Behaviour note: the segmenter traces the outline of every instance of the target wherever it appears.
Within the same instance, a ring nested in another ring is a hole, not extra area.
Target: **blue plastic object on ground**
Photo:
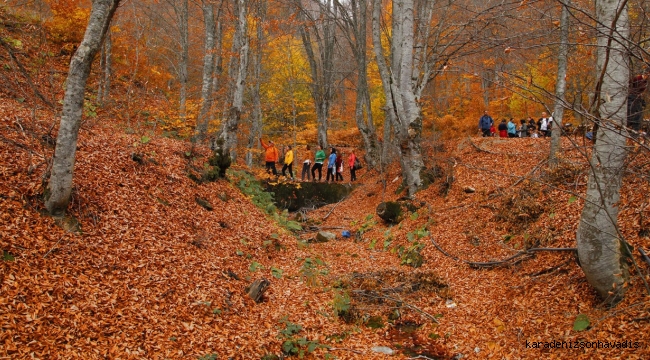
[[[345,230],[343,231],[342,232],[342,237],[346,238],[350,238],[351,234],[349,230]]]

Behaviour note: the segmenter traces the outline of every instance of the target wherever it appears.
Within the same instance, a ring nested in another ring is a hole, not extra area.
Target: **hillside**
[[[427,163],[438,164],[445,175],[417,195],[412,208],[399,225],[388,226],[374,214],[379,202],[401,198],[399,168],[394,163],[384,175],[365,170],[359,174],[360,184],[343,202],[307,212],[306,232],[293,233],[279,226],[234,185],[242,167],[235,166],[228,180],[198,184],[188,177],[189,165],[201,166],[209,154],[205,147],[192,150],[189,143],[137,128],[134,135],[108,109],[88,118],[81,127],[75,171],[73,201],[68,210],[73,219],[60,226],[42,211],[43,181],[56,133],[56,114],[39,101],[13,60],[3,53],[3,74],[13,85],[0,91],[0,248],[3,252],[0,275],[0,358],[85,359],[116,358],[159,359],[257,359],[302,351],[306,357],[350,359],[429,358],[649,358],[650,344],[648,295],[640,276],[648,277],[648,265],[634,252],[641,274],[633,268],[626,299],[613,310],[602,307],[570,251],[540,251],[515,258],[502,266],[477,268],[464,262],[489,262],[508,258],[527,248],[575,248],[575,234],[585,191],[589,147],[580,139],[563,139],[563,165],[554,171],[546,169],[547,139],[497,139],[469,138],[444,142],[442,151],[428,151]],[[632,148],[620,209],[621,232],[634,248],[650,249],[648,206],[650,164],[647,149]],[[532,349],[528,342],[625,342],[627,348]],[[36,70],[30,81],[55,104],[61,97],[62,76],[50,79]],[[247,297],[246,288],[253,280],[267,278],[271,283],[260,304]],[[324,243],[309,242],[318,228],[338,233],[337,240]],[[580,313],[587,316],[591,326],[582,332],[572,329]],[[197,204],[197,197],[208,201],[215,208],[211,212]],[[422,266],[415,268],[402,263],[417,261],[416,253],[422,254]],[[379,345],[396,351],[395,356],[381,355]],[[34,55],[26,49],[20,63],[30,63]],[[357,235],[349,239],[339,236],[344,228]],[[63,69],[65,55],[53,60]],[[139,154],[143,161],[133,161],[133,153]]]

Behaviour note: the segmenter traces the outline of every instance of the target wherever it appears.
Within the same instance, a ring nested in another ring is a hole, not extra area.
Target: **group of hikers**
[[[526,119],[521,119],[518,125],[512,117],[508,121],[504,118],[497,126],[486,110],[479,120],[479,130],[482,131],[483,137],[490,137],[497,136],[497,131],[499,137],[507,137],[511,138],[520,137],[531,137],[535,138],[542,137],[550,137],[553,123],[553,119],[551,116],[547,116],[547,112],[542,112],[542,117],[536,122],[531,116]]]
[[[325,164],[327,170],[326,181],[344,181],[343,173],[344,165],[344,153],[331,146],[329,155],[328,157],[320,144],[312,159],[311,150],[309,145],[307,145],[302,160],[303,165],[302,170],[301,181],[316,181],[320,182],[322,179],[322,170]],[[261,137],[260,142],[265,151],[265,166],[266,172],[278,176],[275,164],[280,160],[280,153],[275,146],[274,142],[270,140],[266,144]],[[284,154],[283,159],[282,176],[286,176],[286,171],[288,170],[290,179],[294,180],[293,169],[293,164],[295,159],[293,147],[289,144]],[[356,181],[356,170],[361,169],[361,164],[353,148],[348,155],[346,164],[349,169],[350,175],[350,181]],[[316,170],[318,173],[318,180],[316,180]]]

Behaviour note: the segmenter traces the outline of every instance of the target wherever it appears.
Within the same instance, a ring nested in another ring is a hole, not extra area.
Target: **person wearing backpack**
[[[360,165],[358,160],[354,152],[354,149],[352,149],[348,158],[348,163],[350,170],[350,181],[352,182],[356,180],[356,171],[359,165]]]
[[[494,123],[493,119],[488,115],[488,111],[486,110],[479,120],[479,122],[478,126],[480,131],[482,131],[482,137],[486,137],[490,136],[490,129],[491,127]]]
[[[343,168],[343,158],[344,154],[341,150],[340,152],[337,156],[335,164],[336,164],[336,181],[344,181],[343,174],[342,176]]]
[[[314,165],[311,170],[312,176],[313,181],[316,181],[315,171],[318,170],[318,182],[320,182],[322,177],[322,169],[326,156],[324,151],[320,145],[319,144],[315,157]]]
[[[500,138],[504,138],[508,136],[507,133],[507,128],[508,130],[507,124],[505,119],[502,119],[498,126],[499,136]]]

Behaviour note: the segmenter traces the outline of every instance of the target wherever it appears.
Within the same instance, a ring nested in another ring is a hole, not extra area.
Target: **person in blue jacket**
[[[328,167],[327,172],[326,181],[329,182],[331,176],[332,181],[335,181],[336,167],[336,161],[337,157],[336,153],[336,149],[332,147],[331,150],[331,154],[329,155],[328,162]]]
[[[508,137],[511,138],[517,137],[517,132],[516,125],[513,120],[511,117],[507,124],[507,127]]]
[[[491,127],[494,123],[493,119],[488,115],[488,111],[486,110],[481,118],[480,117],[479,124],[479,128],[482,132],[483,137],[489,137],[490,135],[490,129]]]

